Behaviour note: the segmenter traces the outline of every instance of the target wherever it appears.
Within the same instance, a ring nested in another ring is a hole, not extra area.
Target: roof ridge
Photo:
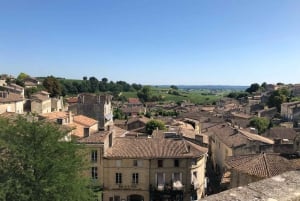
[[[265,163],[266,170],[268,177],[272,176],[270,175],[270,171],[268,165],[266,155],[265,153],[262,153],[263,159],[264,165]]]

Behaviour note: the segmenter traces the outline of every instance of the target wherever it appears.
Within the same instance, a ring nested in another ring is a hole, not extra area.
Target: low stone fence
[[[291,171],[277,176],[249,184],[246,186],[236,188],[225,191],[218,194],[212,195],[201,199],[201,201],[300,201],[300,171]]]

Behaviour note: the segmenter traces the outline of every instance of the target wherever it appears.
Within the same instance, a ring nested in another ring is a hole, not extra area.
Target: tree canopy
[[[67,131],[63,131],[57,126],[49,123],[41,122],[30,122],[21,117],[16,120],[0,119],[0,200],[37,201],[47,201],[54,200],[58,201],[85,200],[89,200],[92,195],[88,186],[88,182],[84,180],[81,174],[84,166],[83,159],[80,155],[82,147],[72,142],[67,142],[62,140]]]
[[[263,133],[268,129],[270,125],[270,121],[266,118],[255,117],[251,119],[250,122],[250,126],[255,127],[258,131],[259,134]]]
[[[251,93],[253,93],[259,90],[260,89],[260,85],[257,83],[253,83],[253,85],[252,83],[250,87],[246,89],[246,92]]]
[[[289,90],[285,88],[282,88],[273,92],[272,93],[268,100],[268,103],[267,103],[269,107],[276,107],[279,112],[281,108],[281,104],[288,101],[290,97],[291,94]]]
[[[146,131],[148,134],[152,134],[153,130],[157,129],[158,128],[159,130],[163,130],[165,129],[165,125],[163,121],[162,123],[162,121],[153,119],[146,123]]]
[[[43,85],[48,92],[49,92],[51,97],[56,97],[62,95],[62,90],[61,86],[59,82],[56,78],[52,76],[48,76],[48,77],[44,79],[43,84]]]

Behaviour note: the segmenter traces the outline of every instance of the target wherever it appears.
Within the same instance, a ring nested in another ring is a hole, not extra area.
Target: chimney
[[[69,123],[73,123],[73,118],[72,111],[69,111],[68,113]]]

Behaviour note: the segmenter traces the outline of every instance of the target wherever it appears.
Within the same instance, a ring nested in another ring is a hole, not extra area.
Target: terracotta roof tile
[[[295,138],[297,134],[295,130],[293,128],[277,127],[273,127],[275,128],[271,128],[266,137],[273,139],[293,139]]]
[[[110,133],[112,132],[110,131],[100,131],[98,132],[90,135],[90,136],[82,138],[77,141],[78,143],[87,144],[101,144],[103,143],[106,136]]]
[[[135,118],[130,118],[127,122],[127,124],[131,124],[131,123],[139,121],[145,124],[149,121],[150,121],[150,119],[146,117],[133,117]]]
[[[115,127],[114,125],[113,130],[115,133],[115,137],[122,137],[126,135],[126,134],[130,132],[128,131],[116,126]]]
[[[263,178],[271,177],[282,173],[287,171],[296,170],[297,168],[292,161],[290,161],[282,157],[277,154],[273,154],[261,153],[262,154],[257,154],[245,155],[228,157],[226,160],[226,164],[231,168],[237,171],[238,171],[251,175]]]
[[[98,121],[94,119],[87,117],[83,115],[78,115],[74,116],[73,122],[76,123],[78,123],[87,127],[90,127],[98,123]]]
[[[4,97],[0,97],[0,103],[15,102],[23,101],[24,99],[21,95],[13,93],[10,93],[6,96],[8,97],[2,98]],[[2,92],[5,93],[7,92]]]
[[[141,104],[140,100],[137,98],[128,98],[128,103],[133,104]]]
[[[63,119],[68,117],[68,112],[62,112],[58,111],[60,112],[52,112],[38,115],[42,117],[50,120]]]
[[[105,156],[109,158],[189,158],[198,157],[206,153],[206,149],[196,145],[193,145],[189,142],[182,140],[167,139],[157,138],[116,138],[113,147],[109,148]],[[190,149],[190,151],[187,150]]]
[[[69,104],[73,104],[78,102],[78,97],[71,97],[67,99],[67,101]]]
[[[229,126],[226,124],[222,124],[213,127],[208,130],[209,134],[207,135],[215,135],[225,144],[229,147],[237,147],[248,144],[250,140],[251,141],[258,141],[267,144],[274,144],[274,141],[259,135],[255,134],[253,134],[244,130],[233,128]]]

